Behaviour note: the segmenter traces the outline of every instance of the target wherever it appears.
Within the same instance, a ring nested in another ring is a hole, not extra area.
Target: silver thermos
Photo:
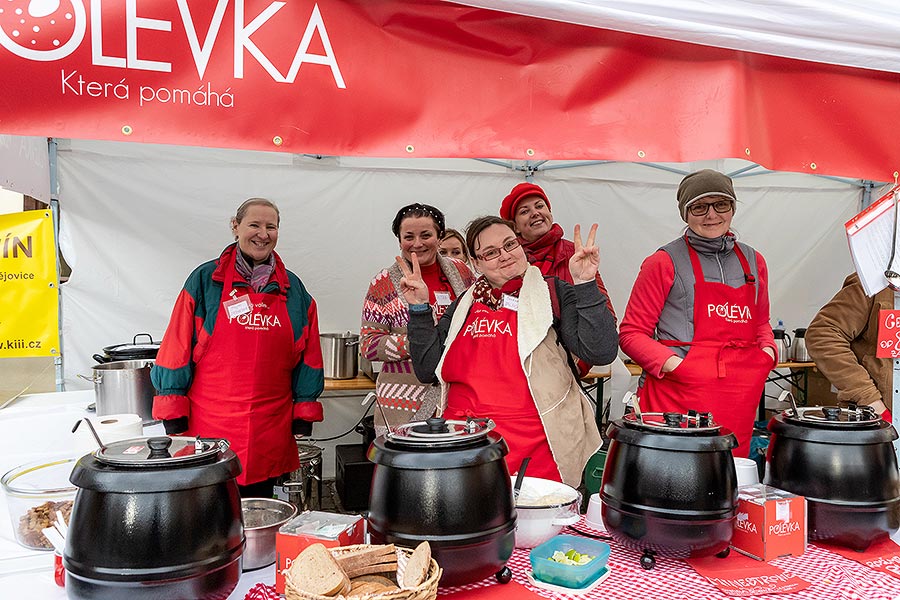
[[[794,337],[791,349],[792,359],[796,362],[810,362],[810,357],[806,347],[805,338],[806,328],[798,328],[794,330]]]
[[[773,329],[774,338],[777,350],[777,362],[779,363],[788,362],[791,358],[791,338],[782,327],[777,327]],[[778,325],[781,325],[780,320]]]

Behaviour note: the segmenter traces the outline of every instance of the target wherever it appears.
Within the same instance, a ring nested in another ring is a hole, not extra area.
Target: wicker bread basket
[[[432,557],[425,582],[414,588],[401,589],[379,593],[373,593],[358,595],[344,595],[326,596],[307,592],[300,589],[295,585],[289,570],[284,570],[285,584],[285,595],[288,600],[342,600],[346,599],[385,600],[434,600],[437,596],[438,583],[443,571]],[[400,576],[405,568],[413,551],[409,549],[397,546],[395,549],[397,554],[398,566],[397,579],[401,580]],[[336,557],[370,547],[367,545],[354,545],[350,546],[329,548],[332,555]]]

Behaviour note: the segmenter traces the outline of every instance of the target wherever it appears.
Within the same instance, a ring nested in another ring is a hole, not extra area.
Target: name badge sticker
[[[451,297],[449,292],[445,291],[435,291],[436,304],[440,306],[449,306],[451,303]]]
[[[518,298],[514,296],[503,294],[502,297],[502,306],[517,313],[518,310]]]
[[[252,306],[247,295],[238,297],[234,297],[224,302],[223,305],[225,307],[227,316],[231,320],[239,316],[250,313],[252,310]]]

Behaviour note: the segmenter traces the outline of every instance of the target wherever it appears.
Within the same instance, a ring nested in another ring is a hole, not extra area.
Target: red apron
[[[463,420],[467,417],[490,417],[496,424],[495,431],[503,437],[509,448],[509,454],[505,457],[510,474],[516,474],[524,457],[532,457],[526,473],[531,476],[561,481],[561,476],[552,455],[543,425],[530,391],[525,374],[519,365],[517,342],[517,312],[507,308],[492,310],[480,302],[474,302],[464,325],[448,350],[441,371],[442,379],[449,385],[446,408],[443,413],[444,418]],[[498,365],[508,365],[504,368],[493,368]]]
[[[240,460],[243,469],[237,480],[238,485],[248,485],[292,471],[299,466],[299,457],[291,430],[293,405],[291,383],[295,362],[293,333],[284,295],[280,293],[255,293],[248,287],[234,288],[234,267],[230,264],[223,282],[222,302],[229,300],[232,289],[237,289],[238,299],[247,294],[253,310],[249,313],[230,319],[224,306],[220,305],[211,338],[197,360],[193,382],[188,394],[191,401],[189,427],[186,435],[227,439]]]
[[[687,244],[695,279],[694,294],[694,341],[660,340],[666,346],[691,346],[683,362],[673,371],[665,374],[663,378],[647,376],[639,393],[641,409],[646,412],[686,412],[691,409],[703,412],[711,412],[716,422],[734,432],[739,443],[734,456],[748,456],[753,426],[767,376],[772,366],[772,358],[758,346],[753,314],[756,309],[756,290],[747,260],[736,243],[734,249],[745,273],[746,284],[736,288],[723,283],[705,281],[697,252]]]

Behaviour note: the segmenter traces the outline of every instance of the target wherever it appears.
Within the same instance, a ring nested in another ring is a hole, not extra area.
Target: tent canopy
[[[804,326],[851,269],[841,224],[859,210],[860,188],[852,182],[811,177],[817,173],[889,182],[900,165],[900,149],[888,124],[900,107],[899,8],[886,1],[779,0],[770,2],[503,0],[464,3],[435,0],[254,0],[144,1],[129,15],[123,3],[68,0],[54,14],[28,14],[28,0],[6,0],[0,16],[0,134],[63,138],[58,161],[62,248],[74,274],[62,291],[67,385],[89,368],[92,353],[144,330],[161,337],[176,295],[189,271],[229,242],[228,218],[243,198],[269,196],[281,206],[284,224],[278,250],[319,300],[322,331],[356,329],[363,295],[371,277],[397,253],[388,225],[397,207],[424,200],[442,208],[458,229],[474,216],[496,212],[501,197],[528,172],[549,191],[556,219],[569,233],[575,223],[600,222],[601,270],[621,314],[642,258],[682,230],[674,206],[674,188],[684,172],[707,166],[736,174],[750,161],[783,172],[738,178],[737,232],[769,259],[773,313],[790,327]],[[576,168],[555,169],[559,161],[598,160]],[[476,157],[501,157],[511,165],[465,160]],[[670,163],[671,172],[634,163]]]

